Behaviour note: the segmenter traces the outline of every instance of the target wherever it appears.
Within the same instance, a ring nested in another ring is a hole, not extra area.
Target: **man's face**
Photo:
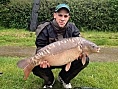
[[[62,9],[58,12],[54,13],[54,17],[58,25],[63,28],[66,24],[68,21],[70,17],[70,16],[67,10],[63,9]]]

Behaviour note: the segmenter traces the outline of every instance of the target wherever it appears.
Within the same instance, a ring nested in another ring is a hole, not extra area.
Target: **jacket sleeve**
[[[35,45],[38,47],[36,48],[41,48],[49,44],[48,39],[48,37],[47,28],[44,28],[38,35],[36,38]]]
[[[79,37],[80,36],[80,32],[78,28],[73,24],[71,25],[72,27],[72,37]]]

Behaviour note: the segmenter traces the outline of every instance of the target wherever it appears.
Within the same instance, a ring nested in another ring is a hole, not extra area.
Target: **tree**
[[[30,20],[30,29],[31,31],[35,31],[38,23],[38,18],[37,20],[38,16],[38,12],[40,4],[40,0],[34,0],[34,2],[32,8],[32,12]]]

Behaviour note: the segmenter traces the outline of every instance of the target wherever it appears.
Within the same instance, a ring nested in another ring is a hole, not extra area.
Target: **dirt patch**
[[[15,57],[13,56],[26,57],[30,57],[34,55],[35,53],[35,49],[37,48],[33,47],[19,47],[7,46],[3,46],[1,47],[0,48],[0,56],[10,56]],[[117,61],[118,63],[118,47],[101,47],[101,49],[100,53],[93,54],[88,57],[90,57],[90,61],[101,61],[99,62],[108,61]]]
[[[117,61],[118,63],[118,47],[101,47],[100,53],[90,55],[90,60],[93,61]]]
[[[19,47],[13,46],[15,47],[11,46],[3,46],[1,47],[0,48],[0,56],[14,56],[23,57],[27,56],[25,57],[29,56],[29,57],[35,54],[35,49],[37,48],[33,47],[21,47],[17,46]]]

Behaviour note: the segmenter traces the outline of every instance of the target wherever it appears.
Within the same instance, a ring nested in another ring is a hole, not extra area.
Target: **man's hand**
[[[50,64],[46,61],[42,61],[39,66],[42,68],[45,68],[50,67]]]

